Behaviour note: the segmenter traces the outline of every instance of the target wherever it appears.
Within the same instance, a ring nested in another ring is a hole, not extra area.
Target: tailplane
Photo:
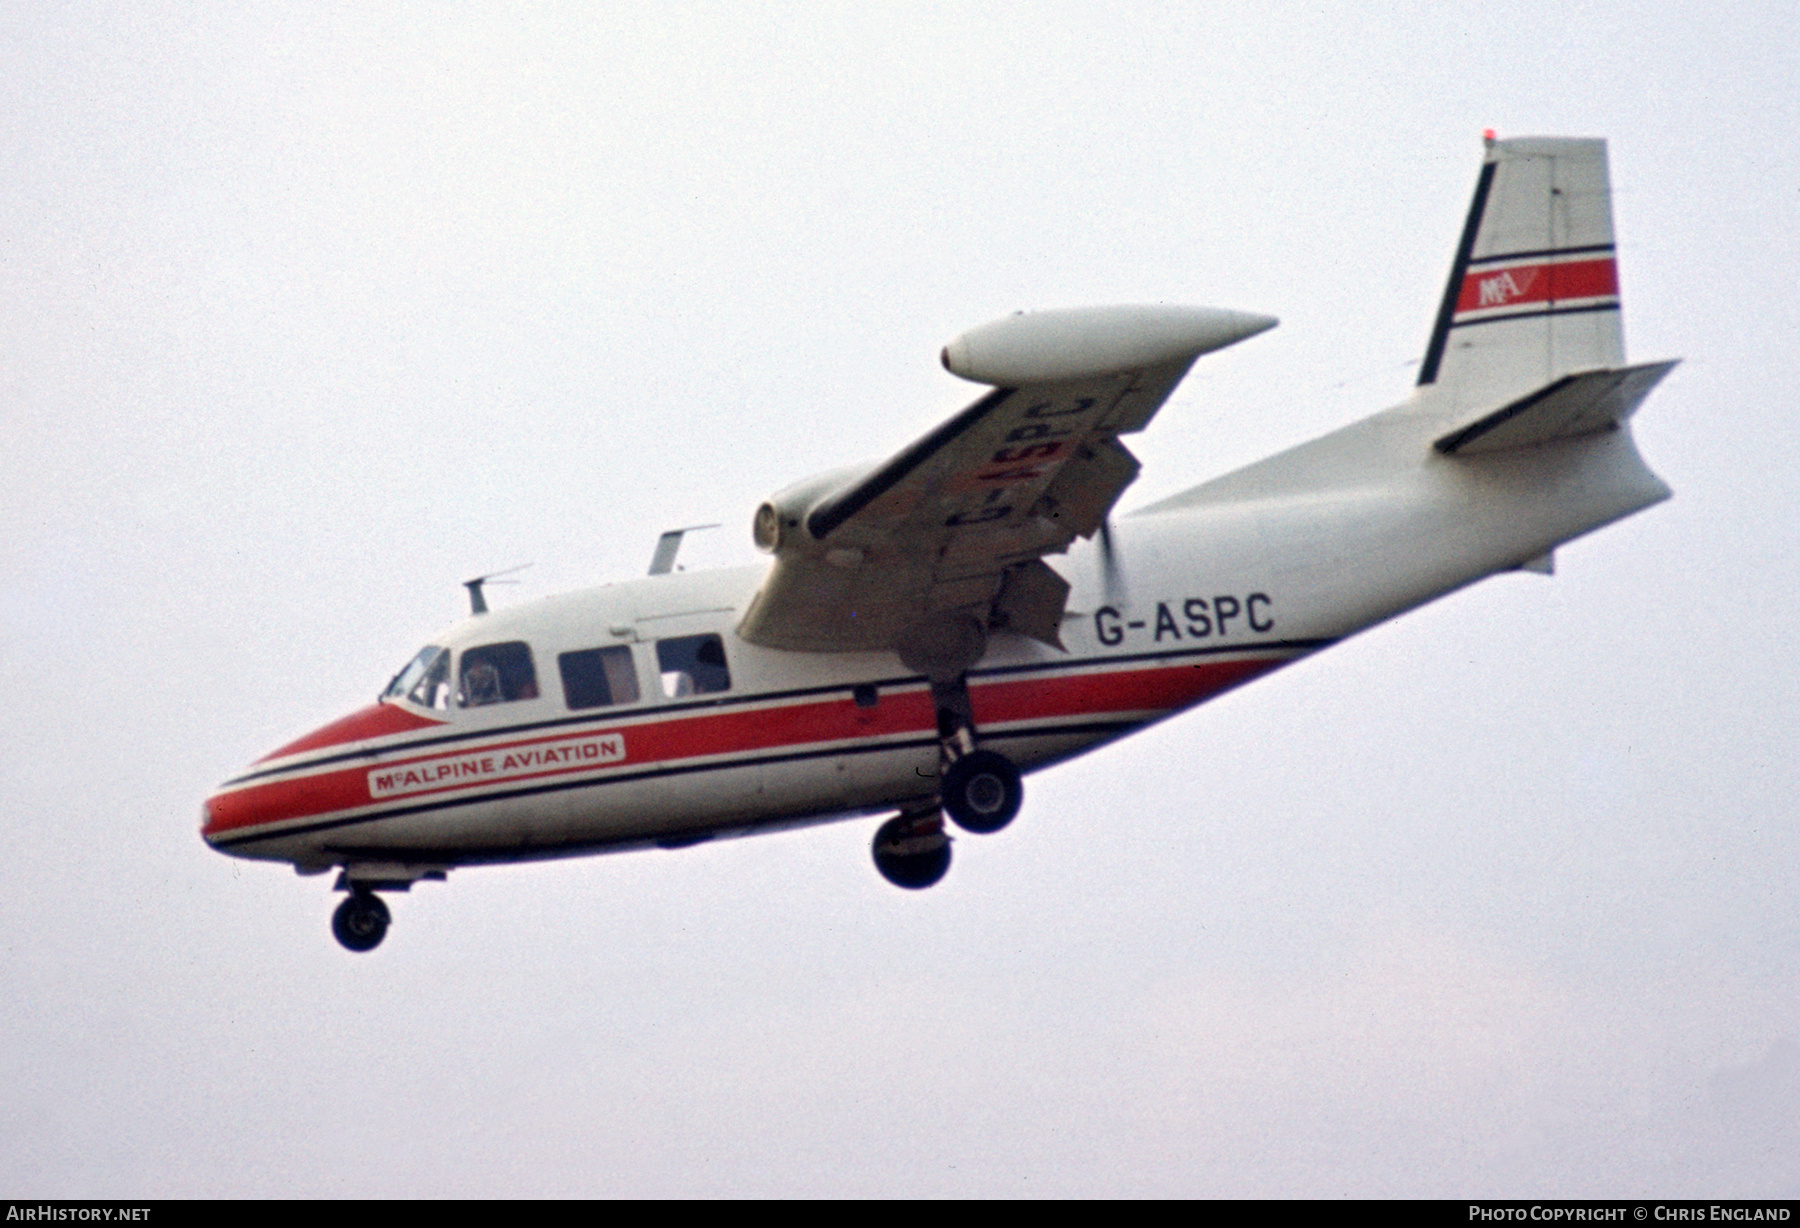
[[[1601,370],[1563,377],[1435,441],[1436,450],[1446,455],[1471,454],[1516,448],[1611,430],[1626,420],[1679,360],[1673,360],[1614,370]]]
[[[1546,388],[1568,375],[1623,367],[1624,353],[1605,141],[1596,139],[1530,138],[1490,142],[1418,380],[1421,389],[1432,386],[1457,410],[1491,411]]]

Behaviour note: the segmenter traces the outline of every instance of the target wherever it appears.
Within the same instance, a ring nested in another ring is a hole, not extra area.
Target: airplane
[[[229,855],[290,863],[303,876],[338,870],[333,933],[352,952],[376,948],[392,921],[382,896],[464,867],[700,842],[861,816],[884,815],[871,844],[878,873],[902,889],[929,888],[951,865],[949,822],[976,836],[1004,829],[1022,808],[1022,774],[1085,753],[1482,578],[1519,569],[1551,572],[1557,546],[1669,497],[1638,454],[1629,418],[1675,363],[1625,364],[1605,141],[1569,138],[1496,139],[1488,132],[1475,191],[1411,394],[1399,405],[1120,517],[1111,512],[1141,467],[1120,438],[1142,430],[1199,358],[1276,326],[1271,316],[1211,308],[1145,304],[1018,313],[961,335],[939,357],[948,370],[988,391],[887,460],[821,474],[777,493],[753,513],[753,540],[773,561],[755,567],[686,572],[673,568],[683,529],[662,536],[648,577],[490,611],[479,579],[467,582],[473,611],[418,652],[375,702],[273,751],[221,785],[204,804],[203,839]]]

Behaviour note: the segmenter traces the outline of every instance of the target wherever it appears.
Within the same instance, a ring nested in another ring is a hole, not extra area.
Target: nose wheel
[[[332,927],[335,937],[348,950],[360,953],[370,951],[381,943],[391,922],[391,915],[385,903],[371,891],[356,887],[340,904],[333,914]]]

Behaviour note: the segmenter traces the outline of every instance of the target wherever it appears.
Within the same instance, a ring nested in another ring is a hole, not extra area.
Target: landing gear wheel
[[[959,758],[943,773],[940,785],[940,796],[945,811],[962,829],[977,834],[989,834],[1004,829],[1017,814],[1022,804],[1022,782],[1017,768],[1004,756],[992,751],[978,750]]]
[[[951,860],[950,838],[944,833],[941,815],[934,813],[922,815],[901,815],[884,823],[873,838],[872,853],[877,869],[891,884],[910,890],[917,890],[932,886],[943,878],[949,868]]]
[[[365,952],[373,949],[381,943],[391,922],[391,915],[385,903],[372,893],[365,891],[353,891],[338,907],[333,915],[332,926],[334,935],[345,948],[354,952]]]

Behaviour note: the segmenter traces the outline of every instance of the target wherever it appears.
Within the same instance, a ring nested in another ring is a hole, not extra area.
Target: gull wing
[[[880,650],[954,627],[1005,627],[1056,645],[1068,585],[1041,559],[1095,533],[1140,466],[1117,437],[1143,429],[1199,355],[1275,326],[1272,317],[1198,308],[1115,307],[1016,316],[972,331],[945,348],[944,363],[953,373],[995,386],[993,390],[885,462],[851,476],[815,480],[783,493],[757,513],[758,544],[776,555],[774,565],[739,626],[738,634],[754,644],[799,651]]]

